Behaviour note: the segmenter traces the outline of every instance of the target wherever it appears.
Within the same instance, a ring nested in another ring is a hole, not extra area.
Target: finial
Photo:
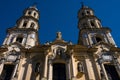
[[[84,2],[81,2],[82,8],[84,7]]]
[[[37,9],[36,6],[37,6],[37,2],[34,2],[32,6],[29,8],[33,8]]]
[[[37,2],[34,2],[33,5],[33,7],[36,7],[37,6]]]
[[[57,40],[61,40],[62,39],[62,35],[61,32],[57,32],[56,38]]]

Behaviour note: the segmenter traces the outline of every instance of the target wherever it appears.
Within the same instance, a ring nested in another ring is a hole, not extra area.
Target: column
[[[48,56],[47,54],[45,58],[44,69],[44,74],[42,80],[47,80],[47,74],[48,64],[47,66],[48,62]]]
[[[2,62],[0,65],[0,74],[1,76],[4,66],[4,62],[0,61]]]
[[[53,73],[53,69],[52,62],[53,61],[49,60],[49,67],[48,76],[48,80],[52,80]]]
[[[10,35],[9,36],[7,40],[7,44],[9,44],[12,36],[12,34]]]
[[[119,61],[119,58],[115,58],[113,57],[114,66],[116,67],[116,70],[119,76],[120,76],[120,65],[118,61]]]
[[[17,36],[15,36],[13,40],[13,42],[17,42],[16,41]]]
[[[85,59],[86,67],[87,67],[87,71],[89,79],[90,80],[95,80],[95,78],[93,70],[92,65],[90,61],[90,59]]]
[[[4,46],[7,42],[8,38],[9,37],[6,37],[3,43]]]
[[[23,37],[22,45],[23,44],[24,45],[26,41],[26,37]]]
[[[87,21],[89,27],[92,28],[91,23],[90,25],[90,20]]]
[[[103,63],[101,63],[100,66],[101,66],[101,70],[102,70],[104,74],[105,80],[109,80],[107,76],[106,70],[105,69]]]
[[[108,32],[107,36],[111,44],[112,43],[114,45],[116,45],[114,40],[113,39],[111,34],[109,33]]]
[[[20,61],[19,69],[19,73],[18,80],[23,80],[23,78],[25,75],[24,76],[25,68],[26,60],[28,59],[24,58]]]
[[[68,74],[67,72],[68,76],[68,80],[72,79],[71,78],[71,69],[70,62],[69,60],[67,64]]]
[[[89,44],[87,45],[91,46],[92,42],[91,43],[91,38],[89,33],[87,33],[88,40]]]
[[[95,60],[94,53],[92,54],[93,53],[89,53],[91,54],[90,57],[91,62],[93,67],[92,66],[95,77],[95,79],[96,79],[100,80],[100,76],[98,72],[99,69],[98,68]]]
[[[16,77],[18,66],[18,65],[17,63],[14,69],[14,72],[12,76],[12,80],[13,79]]]
[[[26,79],[24,80],[30,80],[30,79],[32,75],[31,76],[32,72],[32,64],[30,62],[26,65],[28,65],[27,69],[25,70],[27,70],[26,73]]]
[[[71,55],[71,59],[72,71],[72,80],[76,80],[76,76],[75,78],[76,75],[75,74],[75,68],[76,70],[74,62],[73,54]]]

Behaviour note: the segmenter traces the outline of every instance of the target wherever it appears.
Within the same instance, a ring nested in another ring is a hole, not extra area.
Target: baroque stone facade
[[[7,29],[7,36],[4,41],[2,46],[0,48],[0,80],[120,80],[120,50],[116,45],[110,33],[111,31],[110,29],[102,26],[100,21],[94,14],[93,10],[87,6],[82,5],[81,9],[78,12],[78,27],[79,31],[78,38],[78,43],[74,44],[71,42],[64,41],[62,38],[62,33],[57,31],[56,38],[53,42],[48,42],[44,44],[45,45],[39,43],[38,39],[38,35],[39,23],[38,24],[39,17],[39,13],[38,9],[34,6],[28,7],[30,8],[25,9],[23,16],[17,20],[17,25],[12,28]]]

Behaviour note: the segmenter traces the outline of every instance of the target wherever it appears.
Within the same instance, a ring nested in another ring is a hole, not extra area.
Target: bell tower
[[[24,11],[24,12],[23,16],[18,19],[16,23],[15,27],[11,28],[9,28],[7,32],[8,32],[8,34],[4,41],[3,45],[11,45],[13,43],[18,43],[25,47],[26,48],[30,48],[36,45],[37,43],[38,45],[38,36],[39,22],[38,24],[39,17],[39,13],[37,8],[35,7],[37,6],[32,6],[28,8]]]
[[[78,44],[80,44],[84,45],[88,47],[92,46],[100,42],[102,42],[116,46],[115,45],[115,43],[110,33],[112,31],[107,27],[103,27],[101,23],[100,19],[99,19],[94,15],[94,11],[90,8],[87,6],[82,5],[81,9],[78,11],[78,20],[79,18],[78,25],[79,31]]]
[[[7,32],[8,33],[6,38],[5,39],[3,43],[3,45],[0,49],[5,49],[6,51],[1,52],[0,55],[0,80],[30,80],[29,74],[31,73],[31,60],[29,56],[30,56],[29,49],[30,49],[38,45],[39,43],[38,36],[39,22],[38,24],[39,17],[39,13],[37,8],[35,7],[37,6],[32,6],[28,8],[24,11],[24,12],[23,16],[18,19],[15,26],[11,28],[8,29]],[[26,76],[28,77],[25,77]]]

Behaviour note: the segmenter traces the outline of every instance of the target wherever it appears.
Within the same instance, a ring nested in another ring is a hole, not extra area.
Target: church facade
[[[90,8],[87,6],[82,5],[82,6],[78,12],[78,27],[79,31],[78,36],[78,43],[76,44],[72,44],[72,42],[68,42],[63,40],[62,37],[62,33],[57,31],[56,38],[53,42],[48,42],[44,44],[40,44],[39,41],[38,35],[39,25],[38,20],[39,22],[39,13],[38,9],[34,6],[28,7],[30,8],[25,9],[23,16],[18,19],[15,26],[7,30],[7,35],[4,41],[2,46],[0,48],[0,80],[120,80],[120,50],[116,45],[111,34],[111,30],[107,27],[103,27],[100,20],[94,15],[94,11]]]

